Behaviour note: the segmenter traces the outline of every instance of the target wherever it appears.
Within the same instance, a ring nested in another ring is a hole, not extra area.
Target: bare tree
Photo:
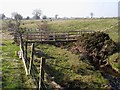
[[[90,15],[92,19],[94,14],[94,13],[91,12]]]
[[[43,12],[39,9],[35,9],[32,14],[34,15],[33,18],[38,19],[40,19],[40,17],[42,13]]]

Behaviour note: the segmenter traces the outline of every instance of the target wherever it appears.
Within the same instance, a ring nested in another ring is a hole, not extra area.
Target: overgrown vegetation
[[[117,51],[117,46],[115,42],[110,39],[109,35],[105,33],[101,32],[95,32],[97,33],[86,34],[86,33],[81,35],[78,39],[78,42],[77,40],[76,44],[78,47],[79,50],[79,47],[82,47],[93,61],[95,64],[96,66],[96,64],[101,65],[106,63],[108,61],[105,61],[106,58],[110,55],[111,55]]]
[[[93,89],[100,88],[107,88],[109,87],[105,87],[103,86],[108,84],[108,81],[105,79],[104,79],[99,70],[95,70],[95,68],[91,65],[87,59],[86,60],[84,59],[85,60],[80,60],[79,55],[74,54],[71,52],[67,50],[56,47],[52,45],[48,45],[43,44],[36,46],[36,51],[40,50],[46,54],[44,54],[40,55],[47,58],[46,66],[47,64],[47,70],[52,77],[54,77],[54,80],[63,87],[65,87],[67,89],[77,89],[77,88],[79,89],[84,88],[88,89],[95,88]]]

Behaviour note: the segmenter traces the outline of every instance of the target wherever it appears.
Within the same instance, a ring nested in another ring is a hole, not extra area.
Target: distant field
[[[52,20],[54,21],[47,20],[49,25],[49,27],[51,30],[60,31],[76,30],[96,30],[94,31],[99,30],[103,30],[110,27],[110,26],[115,25],[116,25],[118,21],[117,19],[112,19],[113,18],[109,19],[78,19],[74,20],[76,19],[70,20]],[[41,20],[24,20],[23,19],[22,24],[21,26],[29,28],[36,28],[37,26],[37,25],[41,23]],[[24,26],[23,24],[24,22]]]

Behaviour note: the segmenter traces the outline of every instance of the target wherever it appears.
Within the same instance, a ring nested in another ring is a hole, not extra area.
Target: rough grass
[[[76,20],[66,20],[65,22],[65,20],[57,22],[54,21],[50,23],[51,27],[51,29],[55,30],[56,31],[63,31],[66,30],[64,31],[73,30],[93,30],[98,31],[99,30],[100,31],[105,29],[106,28],[110,27],[110,26],[115,24],[116,22],[117,24],[117,20],[113,19],[80,19]]]
[[[81,19],[73,20],[75,19],[71,20],[57,20],[49,21],[48,19],[48,23],[51,29],[51,30],[58,31],[62,31],[77,30],[85,30],[83,29],[87,30],[85,29],[90,30],[96,30],[94,31],[99,30],[103,30],[110,27],[111,25],[115,25],[118,21],[117,19],[111,19],[113,18],[109,19]],[[36,25],[42,22],[40,21],[42,20],[30,20],[32,21],[28,20],[29,21],[22,21],[22,24],[21,25],[26,27],[28,24],[30,28],[32,24],[36,24]],[[24,22],[24,26],[23,24]]]
[[[120,72],[120,59],[118,58],[119,54],[120,53],[116,53],[112,55],[108,58],[109,62],[112,66],[113,67],[115,67],[113,68]]]
[[[18,59],[18,58],[15,53],[19,50],[19,46],[18,46],[14,44],[10,44],[13,42],[10,40],[3,40],[3,42],[1,42],[5,45],[1,46],[0,47],[2,47],[2,56],[0,58],[2,62],[2,88],[4,89],[15,88],[13,89],[31,88],[33,85],[30,80],[29,77],[28,78],[25,74],[23,63],[21,59]]]
[[[72,54],[71,52],[64,49],[59,48],[54,46],[48,45],[43,44],[43,45],[41,44],[36,47],[36,50],[42,50],[40,51],[45,52],[46,56],[50,58],[47,58],[47,62],[46,63],[49,67],[48,69],[50,73],[55,79],[56,82],[62,85],[63,84],[65,83],[63,82],[78,80],[82,83],[80,87],[83,88],[87,88],[85,87],[92,88],[104,88],[103,85],[108,83],[108,81],[102,77],[102,76],[99,70],[95,70],[95,68],[90,64],[88,60],[83,60],[83,61],[79,59],[79,55]]]

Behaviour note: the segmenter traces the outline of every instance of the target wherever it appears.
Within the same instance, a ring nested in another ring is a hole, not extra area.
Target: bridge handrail
[[[30,31],[25,31],[25,34],[24,32],[22,36],[24,40],[28,41],[29,40],[30,41],[31,40],[44,41],[51,40],[49,41],[54,40],[54,41],[57,40],[64,40],[68,41],[71,40],[75,40],[76,38],[77,37],[81,35],[83,33],[93,33],[96,31],[90,30],[73,30],[69,31],[65,31],[67,32],[63,31],[59,32],[51,31],[46,31],[48,32],[42,31],[36,31],[28,32]]]

